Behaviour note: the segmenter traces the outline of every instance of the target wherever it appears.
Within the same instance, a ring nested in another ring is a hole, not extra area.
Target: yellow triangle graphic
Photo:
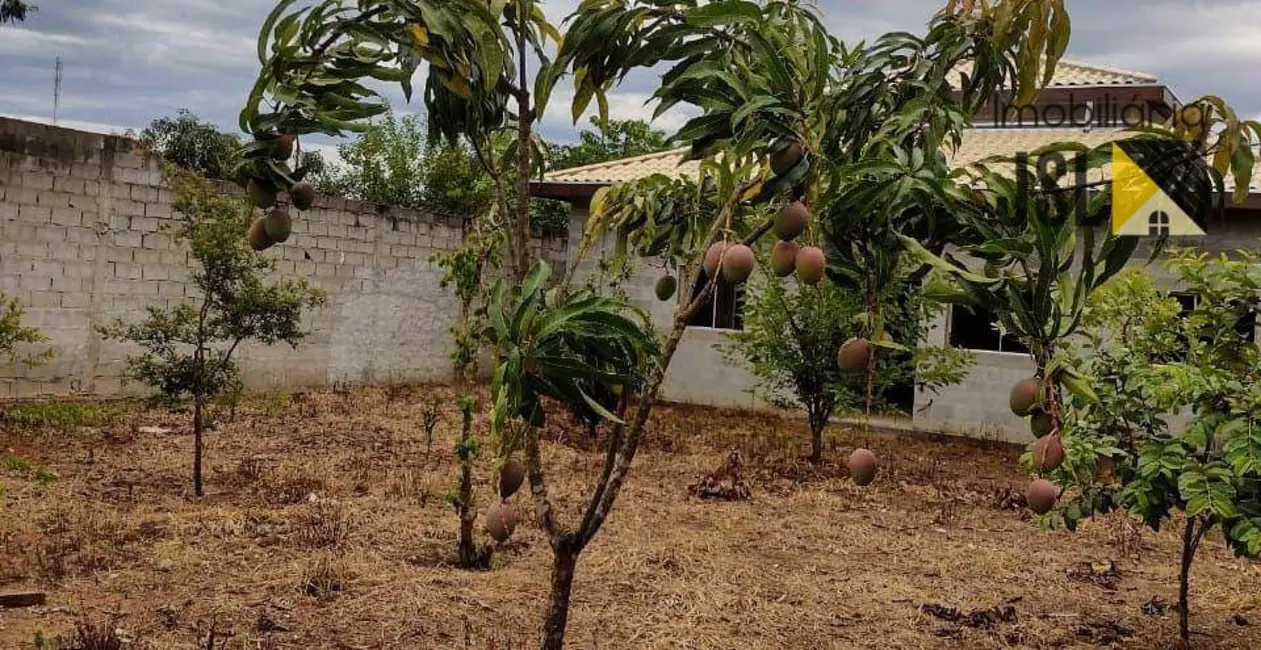
[[[1160,189],[1157,185],[1119,145],[1114,143],[1112,161],[1112,231],[1117,234],[1124,229],[1125,224],[1137,215],[1140,211]]]

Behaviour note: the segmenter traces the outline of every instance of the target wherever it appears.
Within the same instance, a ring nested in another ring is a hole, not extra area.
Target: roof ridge
[[[610,160],[574,167],[548,171],[547,175],[562,174],[594,170],[620,165],[632,164],[646,160],[678,154],[688,151],[688,147],[676,148],[629,157]]]
[[[1160,79],[1155,75],[1150,73],[1108,65],[1098,64],[1088,62],[1077,59],[1065,58],[1061,58],[1059,63],[1071,65],[1119,75],[1130,76],[1156,82]]]

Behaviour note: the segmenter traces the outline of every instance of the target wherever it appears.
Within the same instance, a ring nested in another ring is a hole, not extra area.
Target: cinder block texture
[[[189,280],[189,254],[166,232],[181,216],[172,210],[173,193],[163,184],[161,161],[141,151],[132,140],[0,118],[0,292],[16,298],[27,308],[27,323],[39,327],[52,341],[23,352],[52,348],[56,361],[35,370],[20,364],[0,363],[0,399],[72,394],[107,396],[143,392],[145,387],[124,381],[125,358],[137,348],[101,340],[95,329],[119,318],[137,320],[148,306],[168,307],[198,297]],[[430,260],[432,254],[460,246],[468,219],[368,204],[335,197],[321,197],[310,211],[295,212],[294,234],[288,242],[262,254],[277,260],[277,276],[305,278],[329,292],[329,305],[307,317],[311,335],[300,348],[245,346],[239,358],[248,385],[258,389],[320,387],[335,381],[448,381],[452,375],[450,330],[459,309],[450,292],[439,288],[441,272]],[[566,236],[536,241],[534,247],[562,274],[567,256]]]

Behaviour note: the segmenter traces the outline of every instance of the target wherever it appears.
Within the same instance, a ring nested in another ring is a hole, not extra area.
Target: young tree
[[[252,214],[239,198],[216,193],[207,180],[169,167],[167,175],[176,197],[173,205],[181,220],[174,230],[174,239],[186,245],[193,263],[188,282],[201,294],[197,298],[170,308],[148,307],[146,319],[131,324],[120,320],[101,331],[107,338],[139,344],[145,353],[128,358],[128,376],[147,384],[172,401],[190,395],[193,401],[192,423],[194,436],[193,481],[195,495],[204,495],[202,468],[203,436],[206,426],[205,408],[208,401],[237,381],[238,373],[232,357],[241,343],[252,340],[269,346],[283,341],[294,347],[307,335],[301,328],[302,310],[325,304],[325,294],[303,280],[268,283],[264,277],[274,269],[274,262],[256,255],[242,237]]]
[[[492,382],[492,431],[503,450],[523,449],[537,520],[551,542],[554,555],[549,608],[544,626],[543,648],[558,648],[562,646],[577,560],[589,538],[581,537],[588,529],[588,520],[603,516],[597,509],[603,495],[597,494],[589,502],[582,527],[570,529],[560,519],[549,498],[542,463],[539,431],[547,424],[542,399],[553,398],[582,419],[593,413],[613,422],[623,422],[631,395],[642,387],[642,379],[658,353],[644,314],[631,312],[623,301],[598,295],[588,289],[562,286],[546,290],[552,269],[540,261],[518,288],[501,279],[495,284],[491,297],[486,338],[495,346],[499,363]],[[614,469],[612,458],[621,444],[617,428],[612,432],[599,489],[609,490],[608,477]]]
[[[838,290],[833,286],[788,288],[785,283],[769,281],[749,284],[744,305],[743,331],[728,335],[732,343],[724,350],[728,361],[746,365],[759,380],[758,388],[764,398],[783,408],[801,407],[805,410],[811,435],[810,462],[819,463],[823,460],[823,433],[831,416],[849,392],[848,378],[838,366],[836,350],[856,332],[854,318],[862,309],[862,304],[851,294]]]
[[[1103,289],[1088,311],[1092,330],[1088,332],[1081,350],[1091,352],[1087,368],[1098,387],[1099,402],[1091,405],[1071,396],[1065,408],[1066,461],[1050,476],[1073,493],[1042,519],[1043,526],[1076,528],[1081,519],[1116,509],[1127,510],[1156,531],[1179,510],[1185,517],[1179,575],[1179,628],[1182,647],[1189,647],[1190,575],[1196,553],[1207,532],[1220,528],[1228,545],[1239,555],[1254,558],[1261,555],[1261,407],[1260,349],[1253,336],[1261,297],[1261,261],[1253,251],[1239,251],[1230,258],[1185,250],[1173,252],[1167,265],[1186,289],[1198,296],[1196,306],[1179,317],[1179,302],[1152,289],[1150,282],[1130,277]],[[1190,413],[1187,426],[1172,430],[1167,421],[1178,413]]]
[[[51,358],[54,353],[50,350],[38,355],[20,356],[17,351],[18,346],[26,344],[37,344],[47,342],[48,338],[37,329],[23,324],[25,311],[18,299],[7,297],[0,291],[0,357],[11,363],[19,362],[29,366],[37,366]]]
[[[603,104],[605,94],[632,69],[668,61],[676,65],[663,76],[659,110],[685,102],[703,111],[676,135],[702,163],[700,178],[676,188],[655,178],[612,188],[593,199],[591,225],[616,233],[620,249],[645,257],[665,257],[680,273],[678,306],[671,331],[661,345],[662,353],[625,425],[615,425],[613,435],[619,442],[590,516],[577,531],[580,548],[597,532],[622,486],[673,357],[692,317],[716,288],[717,272],[698,285],[706,255],[722,260],[726,244],[751,245],[773,228],[772,214],[796,200],[808,211],[825,205],[823,220],[831,233],[857,204],[851,191],[848,203],[833,200],[833,195],[867,183],[870,171],[825,162],[883,163],[899,149],[907,160],[938,160],[937,150],[944,140],[957,140],[968,119],[957,105],[978,106],[1009,80],[1019,96],[1028,100],[1044,67],[1049,75],[1062,50],[1044,34],[1065,32],[1068,19],[1058,2],[1011,1],[963,9],[954,1],[933,21],[928,42],[901,34],[887,36],[875,47],[849,52],[830,36],[814,13],[793,3],[757,4],[735,0],[702,4],[609,0],[585,3],[571,22],[556,62],[574,71],[577,109],[593,101]],[[950,173],[944,164],[908,172],[905,179],[886,180],[909,214],[915,205],[940,205],[940,193],[932,194],[924,179],[945,180]],[[976,59],[973,81],[958,100],[945,81],[947,72],[971,55]],[[563,610],[548,620],[544,648],[561,648],[565,620]],[[861,76],[873,70],[884,70],[889,77],[876,97],[859,92]],[[950,227],[939,211],[905,221],[925,229]],[[916,50],[896,62],[887,55],[892,44],[910,42]],[[883,330],[874,318],[867,323],[879,345]],[[898,131],[878,128],[883,121],[898,127]],[[1031,32],[1045,37],[1024,42]]]
[[[728,335],[732,343],[723,349],[728,363],[744,364],[759,379],[759,391],[765,399],[783,408],[804,408],[811,433],[811,462],[818,463],[823,460],[823,432],[834,412],[865,412],[865,377],[842,371],[836,354],[845,341],[862,334],[860,326],[867,308],[861,298],[830,283],[812,287],[769,280],[773,273],[764,265],[766,281],[750,283],[745,295],[743,329]],[[917,385],[932,392],[963,380],[974,356],[966,351],[937,347],[918,347],[902,361],[881,364],[874,390],[877,411],[888,412],[898,408],[885,399],[889,389]],[[914,345],[923,341],[929,319],[936,313],[916,292],[903,292],[886,310],[897,314],[888,330],[892,338]]]
[[[499,268],[502,234],[494,228],[493,214],[484,214],[475,219],[473,229],[465,238],[460,248],[452,252],[436,254],[433,260],[445,271],[440,285],[445,289],[452,288],[461,305],[459,316],[451,331],[455,346],[451,354],[456,382],[465,391],[460,400],[463,419],[462,437],[456,449],[462,471],[455,506],[460,523],[457,545],[457,561],[463,569],[485,568],[489,566],[493,547],[479,548],[474,539],[474,525],[476,514],[473,492],[473,466],[479,447],[473,436],[471,418],[475,395],[473,391],[478,369],[478,356],[483,344],[483,331],[486,325],[487,275]],[[503,486],[504,480],[501,474],[501,495],[511,496]],[[499,459],[501,466],[509,461],[506,456]]]

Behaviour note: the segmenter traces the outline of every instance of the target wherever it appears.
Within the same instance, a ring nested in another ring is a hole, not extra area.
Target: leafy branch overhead
[[[657,351],[644,314],[625,315],[625,306],[615,299],[604,297],[586,289],[546,288],[552,273],[547,265],[539,262],[519,289],[501,278],[492,289],[488,307],[488,325],[484,338],[495,346],[499,362],[491,387],[496,400],[492,410],[492,430],[498,434],[510,418],[519,418],[533,427],[544,426],[542,397],[559,400],[570,411],[589,418],[620,421],[616,413],[620,397],[638,391],[641,378]]]
[[[413,78],[422,64],[429,64],[422,94],[432,133],[452,141],[462,136],[487,135],[503,127],[509,118],[507,102],[510,91],[522,89],[513,65],[513,51],[499,23],[515,23],[518,3],[500,0],[488,3],[477,0],[398,2],[391,0],[367,0],[355,3],[329,0],[295,9],[296,0],[282,0],[264,22],[258,41],[258,55],[262,68],[240,117],[240,128],[258,138],[244,152],[254,165],[253,174],[284,188],[292,184],[291,170],[270,158],[268,135],[321,133],[335,136],[365,128],[365,121],[389,110],[383,96],[363,82],[368,79],[398,84],[409,102],[413,94]],[[547,64],[546,42],[559,36],[532,2],[523,32],[534,54]],[[545,98],[550,87],[547,75],[539,75],[537,94]]]

